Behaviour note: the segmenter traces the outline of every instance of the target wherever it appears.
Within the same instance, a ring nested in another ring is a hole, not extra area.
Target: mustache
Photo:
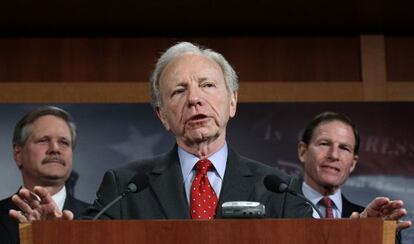
[[[51,155],[53,156],[48,156],[42,160],[42,164],[45,164],[52,161],[54,162],[58,161],[57,162],[63,165],[66,165],[66,161],[63,159],[58,155]]]

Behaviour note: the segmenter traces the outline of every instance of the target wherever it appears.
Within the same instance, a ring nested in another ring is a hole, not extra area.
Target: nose
[[[60,149],[59,143],[56,141],[51,141],[49,142],[48,153],[58,153]]]
[[[329,157],[334,160],[337,160],[339,157],[339,150],[338,146],[334,145],[333,144],[330,148],[329,153]]]
[[[187,98],[188,104],[190,106],[194,106],[201,105],[201,96],[200,89],[196,86],[191,86],[190,88],[189,86]]]

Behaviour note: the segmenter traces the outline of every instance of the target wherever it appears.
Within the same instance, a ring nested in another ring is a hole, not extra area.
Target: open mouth
[[[187,123],[191,123],[189,124],[204,122],[202,121],[208,118],[206,115],[202,114],[198,114],[196,115],[195,115],[191,117],[187,120]]]

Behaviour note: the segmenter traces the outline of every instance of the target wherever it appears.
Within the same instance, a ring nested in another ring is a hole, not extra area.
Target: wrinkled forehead
[[[28,127],[30,134],[54,134],[63,136],[71,138],[71,133],[69,125],[65,120],[59,117],[52,115],[45,115],[38,118],[31,123]]]
[[[220,65],[211,59],[207,57],[201,55],[188,53],[189,54],[183,54],[172,59],[166,66],[162,72],[160,78],[160,87],[163,82],[169,81],[168,82],[186,79],[191,78],[207,78],[219,80],[224,82],[224,75]]]

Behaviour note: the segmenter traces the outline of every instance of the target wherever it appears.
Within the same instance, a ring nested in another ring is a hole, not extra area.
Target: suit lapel
[[[186,219],[190,218],[189,214],[189,210],[185,195],[182,173],[177,153],[177,147],[174,147],[166,156],[162,158],[160,162],[154,168],[150,176],[150,186],[154,192],[164,212],[166,218],[171,219]]]
[[[63,209],[67,209],[72,211],[76,219],[79,215],[80,216],[82,210],[82,206],[79,205],[81,204],[77,204],[76,199],[66,191],[66,196],[64,204]]]
[[[359,213],[363,211],[364,209],[365,208],[361,206],[353,203],[351,202],[342,194],[341,196],[342,198],[342,217],[347,218],[354,212],[359,212]]]
[[[229,150],[226,168],[225,174],[219,199],[219,203],[216,217],[219,218],[221,217],[221,206],[224,202],[231,201],[248,201],[249,197],[252,193],[254,188],[254,179],[253,175],[251,171],[245,162],[233,151],[229,147]]]
[[[66,197],[64,203],[63,209],[70,209],[73,213],[74,205],[73,200],[70,194],[68,194],[67,190],[66,193]],[[74,214],[76,215],[75,212]]]

